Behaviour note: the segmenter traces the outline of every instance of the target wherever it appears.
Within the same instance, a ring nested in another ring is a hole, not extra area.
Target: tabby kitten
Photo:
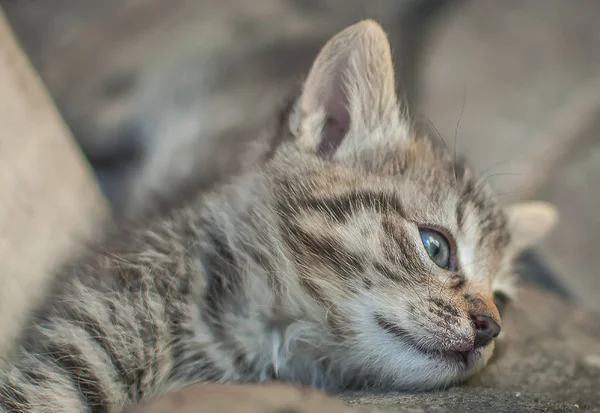
[[[289,116],[288,136],[267,162],[256,169],[139,230],[66,272],[45,305],[27,328],[14,358],[1,370],[0,412],[120,412],[125,407],[194,382],[246,382],[276,379],[303,383],[331,391],[368,386],[383,389],[429,389],[461,381],[483,368],[492,353],[501,322],[493,294],[512,294],[511,260],[520,251],[540,239],[556,221],[553,207],[542,203],[517,204],[503,210],[464,165],[454,165],[452,156],[432,146],[427,139],[414,138],[397,102],[389,43],[380,25],[368,20],[350,26],[331,39],[322,49]]]

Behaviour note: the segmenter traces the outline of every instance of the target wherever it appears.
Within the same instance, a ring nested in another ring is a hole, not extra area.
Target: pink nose
[[[500,334],[501,328],[499,324],[489,316],[484,314],[472,313],[471,318],[475,327],[476,331],[474,346],[476,348],[483,347],[487,345],[495,338]]]

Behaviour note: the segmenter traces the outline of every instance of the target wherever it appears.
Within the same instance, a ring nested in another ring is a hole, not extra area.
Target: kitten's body
[[[330,390],[374,386],[384,389],[424,389],[451,384],[481,370],[493,350],[492,336],[476,346],[480,327],[474,320],[481,316],[500,324],[498,312],[492,301],[494,291],[509,284],[511,257],[532,238],[524,219],[540,216],[540,208],[516,208],[507,216],[466,168],[455,165],[450,155],[434,149],[427,140],[414,138],[398,111],[387,41],[377,24],[366,21],[346,29],[325,46],[308,77],[303,93],[290,115],[290,136],[266,164],[223,186],[122,239],[119,245],[95,253],[84,263],[69,271],[25,334],[17,355],[0,374],[0,411],[115,412],[160,393],[198,381],[241,382],[274,379],[299,382]],[[451,240],[458,269],[437,268],[425,250],[419,235],[421,228],[437,228]],[[533,236],[544,232],[550,220],[541,218]]]

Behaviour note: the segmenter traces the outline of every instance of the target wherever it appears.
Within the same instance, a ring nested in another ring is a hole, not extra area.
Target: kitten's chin
[[[424,353],[407,346],[389,346],[384,351],[385,355],[373,361],[370,370],[381,379],[376,387],[383,390],[414,391],[425,391],[438,389],[464,382],[482,370],[487,364],[493,352],[493,343],[484,348],[477,349],[468,354],[457,354],[456,352]]]

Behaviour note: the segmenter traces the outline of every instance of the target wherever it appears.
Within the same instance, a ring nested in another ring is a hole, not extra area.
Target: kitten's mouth
[[[474,352],[475,351],[453,351],[437,352],[425,351],[426,354],[441,357],[447,359],[452,359],[449,361],[455,361],[463,364],[468,367],[470,363],[469,363]]]
[[[474,359],[476,350],[464,351],[436,350],[425,347],[416,340],[407,330],[388,320],[380,314],[376,314],[375,317],[376,321],[380,328],[381,328],[390,334],[402,340],[402,342],[407,344],[419,352],[429,357],[444,361],[456,365],[458,365],[465,369],[469,367]]]

